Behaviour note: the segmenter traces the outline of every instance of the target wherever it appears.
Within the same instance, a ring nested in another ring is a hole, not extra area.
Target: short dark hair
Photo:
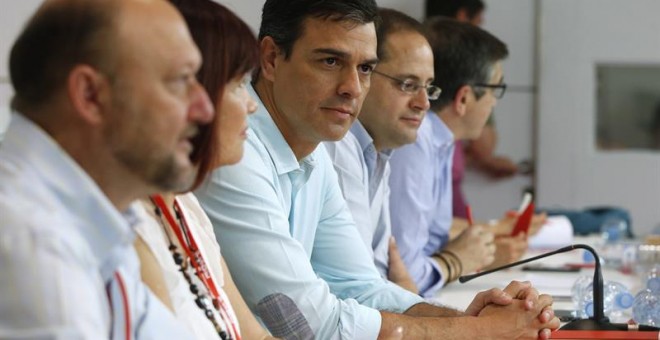
[[[417,20],[401,12],[387,8],[379,8],[378,13],[380,18],[380,22],[377,31],[377,53],[380,61],[384,61],[388,57],[384,48],[389,35],[396,32],[405,31],[416,32],[423,36],[426,35],[424,26]]]
[[[201,52],[203,63],[197,75],[199,82],[205,89],[215,107],[219,107],[225,85],[234,79],[253,70],[258,64],[258,44],[255,36],[246,23],[230,10],[224,6],[210,0],[170,0],[181,13],[188,26],[194,40]],[[200,132],[194,139],[195,148],[191,158],[192,162],[198,166],[198,172],[191,191],[198,187],[206,178],[209,173],[216,167],[220,149],[219,140],[219,121],[217,113],[212,123],[200,127]]]
[[[63,88],[69,73],[76,65],[86,64],[98,69],[108,72],[112,41],[113,16],[118,7],[115,1],[96,1],[79,0],[75,1],[63,1],[56,4],[43,4],[31,18],[12,46],[9,59],[9,71],[15,94],[11,102],[12,109],[19,111],[39,108],[48,102],[58,90]]]
[[[294,44],[302,34],[304,20],[308,18],[314,18],[338,21],[349,21],[361,24],[373,23],[378,24],[377,6],[374,0],[267,0],[263,7],[261,24],[259,34],[259,41],[269,35],[284,53],[285,59],[289,58]]]
[[[460,9],[465,9],[469,19],[473,19],[481,12],[485,9],[485,3],[481,0],[426,0],[426,17],[428,18],[436,16],[443,16],[452,18],[456,18],[457,14]]]
[[[488,32],[476,26],[444,17],[434,17],[426,21],[427,37],[434,54],[434,67],[435,79],[432,83],[441,88],[442,92],[439,98],[431,103],[433,109],[437,111],[452,102],[457,92],[462,86],[489,82],[492,75],[494,65],[508,56],[507,46],[500,40]],[[478,98],[484,91],[474,91]]]

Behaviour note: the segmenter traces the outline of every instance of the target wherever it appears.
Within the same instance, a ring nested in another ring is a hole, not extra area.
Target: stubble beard
[[[128,133],[129,137],[121,133],[113,133],[117,131],[124,131],[132,128],[125,125],[129,124],[138,125],[136,124],[148,125],[148,122],[118,120],[118,123],[108,129],[107,139],[111,145],[114,158],[129,172],[144,183],[146,187],[154,188],[159,192],[183,192],[188,190],[192,185],[195,175],[191,165],[187,166],[177,164],[174,148],[168,152],[162,148],[158,149],[158,142],[149,144],[149,129],[134,129]],[[123,112],[128,112],[128,116],[137,117],[139,108],[132,107],[123,97],[120,101],[116,99],[113,104],[114,108]]]

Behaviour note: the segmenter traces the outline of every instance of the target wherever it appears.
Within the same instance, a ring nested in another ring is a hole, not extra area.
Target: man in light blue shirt
[[[520,328],[521,321],[526,332],[555,327],[548,296],[540,296],[526,284],[515,283],[506,288],[507,296],[491,291],[478,296],[465,313],[473,316],[482,313],[481,317],[458,317],[464,313],[423,303],[421,298],[381,278],[366,247],[360,237],[342,195],[331,160],[321,142],[341,139],[354,121],[369,88],[371,72],[377,62],[375,24],[377,10],[374,0],[333,0],[321,2],[306,0],[267,0],[264,7],[260,32],[261,66],[253,89],[261,102],[260,109],[248,119],[250,127],[243,160],[239,164],[219,169],[196,193],[211,219],[233,278],[249,306],[254,309],[258,301],[269,294],[282,292],[295,301],[319,339],[372,339],[393,334],[398,327],[403,327],[403,338],[473,338],[482,332],[493,334]],[[534,307],[511,297],[535,300]]]
[[[422,24],[406,15],[394,10],[380,8],[381,22],[377,30],[379,63],[374,70],[370,89],[358,118],[344,138],[337,142],[324,143],[333,161],[342,191],[365,244],[373,251],[374,262],[382,276],[417,294],[417,287],[403,264],[391,234],[388,179],[390,170],[388,159],[396,147],[415,142],[417,130],[429,105],[429,97],[436,100],[441,90],[430,84],[433,79],[433,54],[425,37]]]
[[[405,146],[396,151],[400,154],[391,160],[392,174],[389,179],[393,194],[390,209],[393,232],[397,239],[404,262],[409,269],[422,294],[430,298],[447,282],[446,271],[442,269],[442,263],[431,256],[449,242],[449,229],[452,223],[451,204],[451,190],[447,190],[451,185],[451,162],[454,145],[453,135],[434,112],[430,111],[423,120],[418,132],[418,138],[414,144]]]
[[[0,339],[188,339],[192,336],[141,282],[139,261],[133,247],[135,217],[130,206],[131,201],[154,192],[184,189],[191,184],[196,172],[189,159],[193,137],[199,125],[209,123],[213,114],[210,100],[195,79],[195,73],[202,61],[180,14],[168,3],[160,0],[86,1],[56,0],[45,2],[29,22],[12,47],[10,59],[10,74],[15,93],[12,103],[15,114],[0,149],[0,277]]]
[[[439,99],[431,102],[431,108],[419,129],[416,143],[401,147],[392,157],[390,183],[392,200],[390,207],[393,234],[396,238],[403,259],[423,295],[431,297],[445,284],[488,265],[494,260],[496,248],[492,234],[478,226],[471,226],[463,231],[456,239],[449,241],[449,233],[452,223],[452,194],[451,169],[455,140],[477,138],[504,88],[501,62],[508,54],[506,46],[494,36],[475,26],[448,19],[434,18],[427,24],[429,41],[434,53],[435,84],[443,89]]]

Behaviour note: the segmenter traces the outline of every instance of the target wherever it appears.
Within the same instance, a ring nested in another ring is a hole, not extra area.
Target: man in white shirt
[[[201,57],[190,36],[184,21],[174,7],[161,0],[101,0],[97,1],[56,0],[45,2],[30,20],[11,48],[10,75],[15,92],[11,107],[15,113],[0,150],[0,269],[0,339],[186,339],[192,337],[140,281],[139,263],[133,247],[135,217],[129,205],[136,199],[155,192],[180,190],[191,185],[195,172],[189,158],[198,126],[212,120],[213,110],[208,97],[195,78]]]

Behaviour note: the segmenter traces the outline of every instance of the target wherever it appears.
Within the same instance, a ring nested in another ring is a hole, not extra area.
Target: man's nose
[[[205,89],[197,82],[195,82],[194,87],[191,94],[191,101],[189,111],[189,118],[193,121],[201,123],[209,123],[213,119],[214,113],[214,107]]]

